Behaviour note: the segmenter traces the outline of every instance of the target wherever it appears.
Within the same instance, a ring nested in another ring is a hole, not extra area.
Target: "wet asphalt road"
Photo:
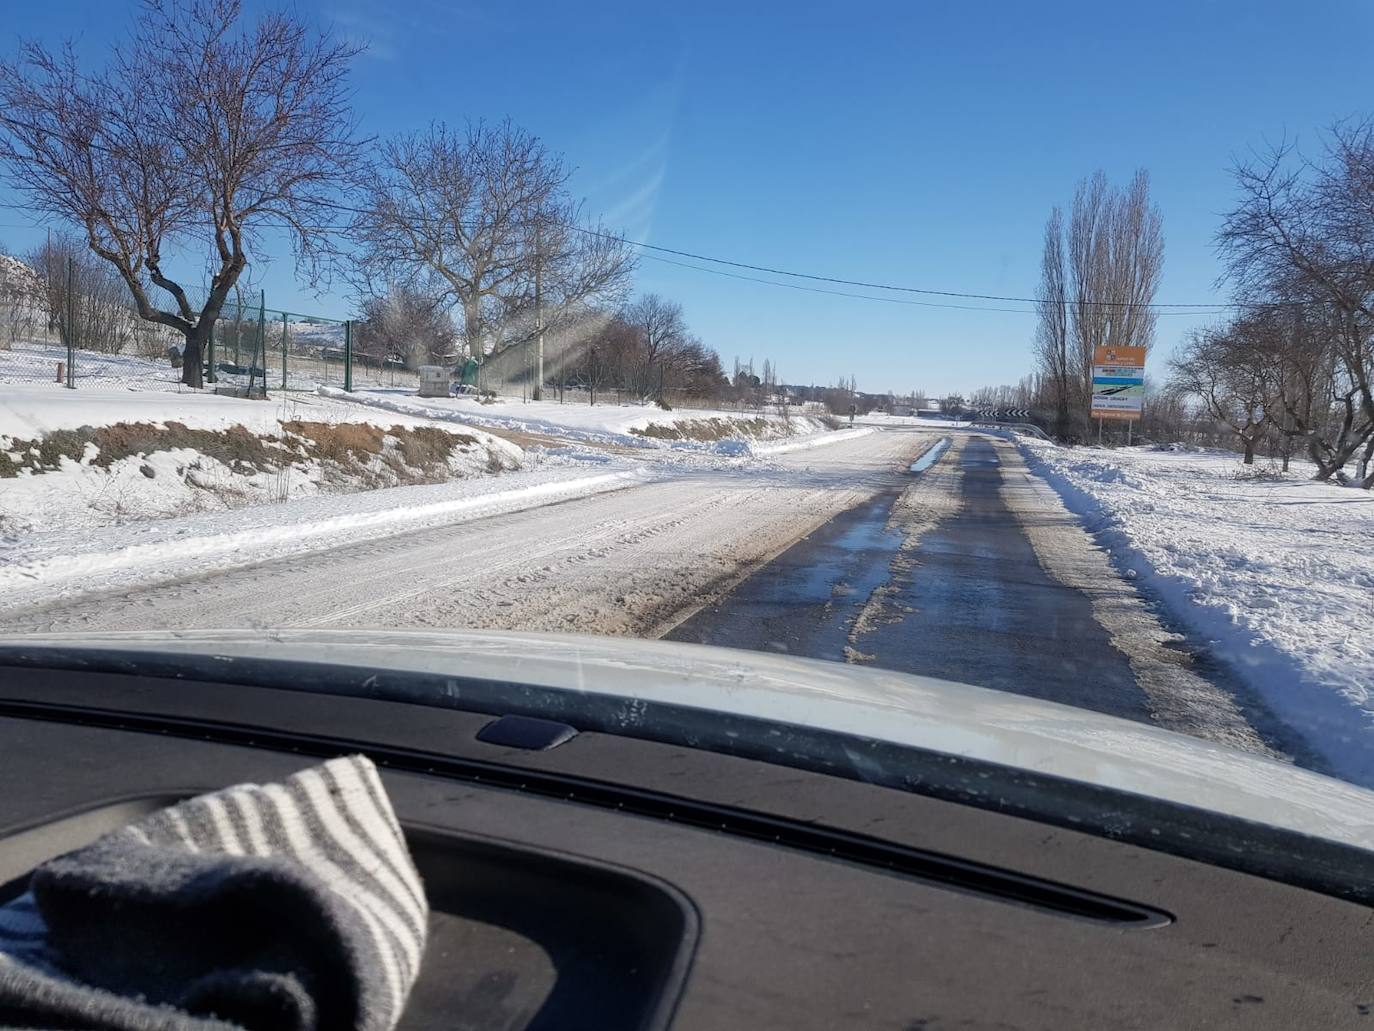
[[[1000,496],[1001,474],[994,447],[985,439],[971,438],[961,454],[963,509],[922,536],[913,563],[896,561],[903,535],[886,524],[901,487],[842,514],[753,574],[717,604],[702,610],[666,635],[671,639],[842,660],[849,656],[870,665],[1015,692],[1138,719],[1150,719],[1150,707],[1125,658],[1094,618],[1088,597],[1053,580],[1043,571],[1023,530]],[[854,622],[875,588],[889,585],[889,618],[856,632]]]

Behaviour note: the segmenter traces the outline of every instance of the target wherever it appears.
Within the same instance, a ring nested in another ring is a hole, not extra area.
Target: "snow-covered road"
[[[636,486],[484,519],[425,529],[235,569],[214,571],[156,586],[109,591],[38,610],[0,616],[6,630],[346,626],[511,628],[649,634],[730,588],[752,569],[839,513],[885,489],[936,434],[913,430],[850,435],[819,447],[746,464],[693,469]]]

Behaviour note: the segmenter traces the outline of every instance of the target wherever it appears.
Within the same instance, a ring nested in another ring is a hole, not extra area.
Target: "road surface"
[[[757,566],[840,513],[887,488],[933,435],[914,433],[875,433],[741,467],[687,472],[639,486],[481,520],[424,530],[156,586],[97,595],[31,612],[0,617],[7,629],[23,630],[272,627],[465,627],[655,635],[683,612],[729,589]]]
[[[1089,596],[1049,577],[1003,496],[999,457],[991,440],[973,437],[948,458],[962,467],[962,506],[956,517],[942,521],[920,539],[918,564],[894,570],[904,535],[892,516],[895,492],[857,507],[779,557],[769,569],[671,632],[672,639],[793,652],[819,658],[858,661],[1037,696],[1144,720],[1152,710],[1125,654],[1113,645],[1108,631],[1095,621]],[[875,590],[886,586],[886,619],[858,619]]]
[[[88,597],[2,618],[6,630],[50,631],[252,627],[454,627],[568,631],[656,636],[870,664],[1033,695],[1170,727],[1259,751],[1272,751],[1251,724],[1263,722],[1204,671],[1119,575],[1045,485],[1026,472],[1013,445],[981,433],[890,429],[738,468],[698,470],[625,490],[154,586]]]

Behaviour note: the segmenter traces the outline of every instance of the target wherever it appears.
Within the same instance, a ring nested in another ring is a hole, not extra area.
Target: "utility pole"
[[[542,389],[544,381],[544,330],[542,306],[542,216],[536,216],[535,237],[535,292],[537,341],[536,352],[536,379],[532,393],[534,401],[542,400]]]

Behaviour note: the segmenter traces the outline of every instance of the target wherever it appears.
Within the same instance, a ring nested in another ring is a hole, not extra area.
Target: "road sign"
[[[1144,369],[1146,349],[1142,347],[1115,347],[1099,346],[1093,352],[1093,384],[1091,416],[1100,419],[1139,419],[1142,411],[1144,392]]]
[[[1132,346],[1099,346],[1094,349],[1093,360],[1093,365],[1113,365],[1141,367],[1145,365],[1147,351],[1146,347]]]

